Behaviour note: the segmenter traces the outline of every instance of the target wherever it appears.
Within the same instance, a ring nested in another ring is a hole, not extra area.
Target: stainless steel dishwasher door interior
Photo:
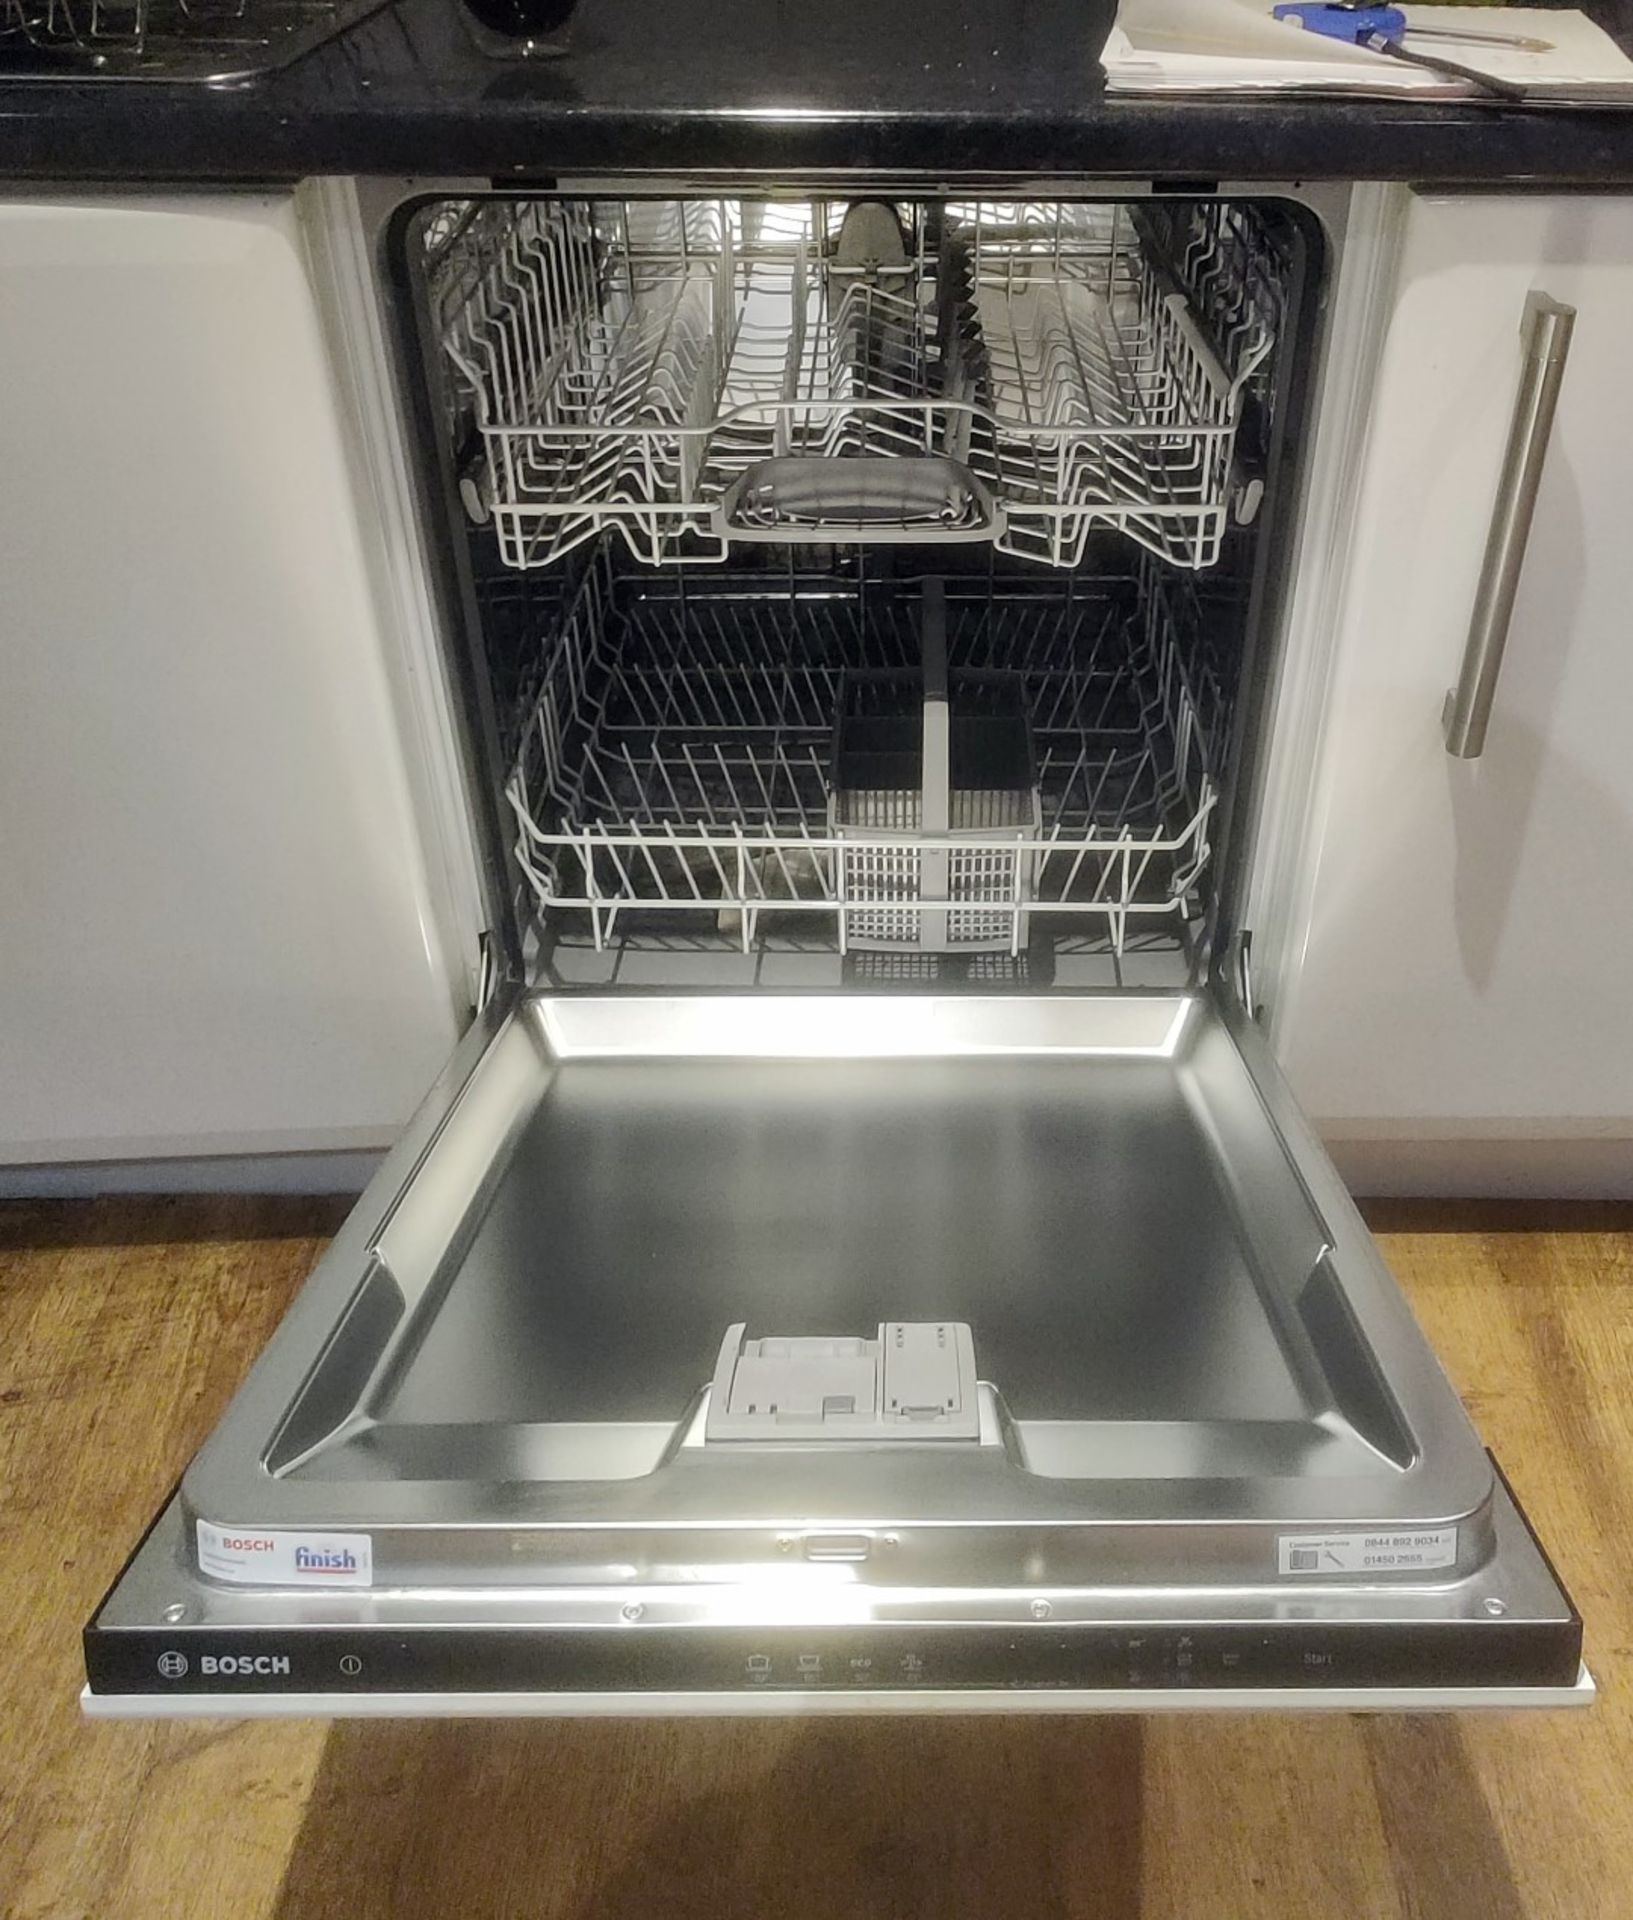
[[[1322,1352],[1290,1293],[1261,1278],[1169,1060],[1113,1056],[1086,1066],[1075,1059],[567,1060],[558,1064],[453,1272],[392,1341],[392,1361],[369,1395],[365,1419],[279,1463],[290,1481],[613,1482],[658,1475],[645,1500],[686,1470],[711,1473],[717,1454],[684,1448],[726,1327],[745,1320],[754,1336],[869,1334],[880,1322],[965,1322],[1001,1416],[1003,1471],[1082,1481],[1371,1475],[1410,1460],[1415,1444],[1384,1397],[1361,1398],[1352,1424],[1339,1404],[1365,1364],[1349,1326],[1330,1322]],[[1321,1245],[1312,1221],[1302,1285],[1314,1288]],[[819,1483],[799,1498],[832,1501],[830,1467],[814,1456]],[[321,1368],[307,1391],[326,1395]]]
[[[1048,1619],[1096,1630],[1049,1643],[1071,1678],[1144,1685],[1158,1675],[1104,1636],[1114,1622],[1168,1630],[1167,1673],[1184,1675],[1193,1626],[1235,1637],[1211,1653],[1237,1679],[1327,1681],[1569,1686],[1580,1627],[1356,1217],[1254,1045],[1201,996],[851,996],[532,996],[472,1046],[322,1264],[87,1638],[97,1668],[167,1690],[138,1646],[184,1626],[216,1647],[300,1643],[302,1662],[368,1657],[378,1683],[458,1685],[686,1689],[753,1680],[760,1636],[846,1625],[953,1633],[914,1657],[968,1687],[1068,1684],[1012,1627]],[[893,1320],[968,1325],[981,1384],[976,1437],[856,1443],[711,1438],[709,1385],[723,1337],[869,1336]],[[603,1636],[640,1619],[678,1635],[637,1671]],[[294,1568],[232,1561],[256,1542],[306,1553]]]
[[[1274,1528],[1302,1521],[1448,1521],[1465,1529],[1467,1565],[1482,1557],[1491,1475],[1476,1439],[1385,1276],[1334,1262],[1332,1242],[1218,1018],[1202,999],[538,998],[528,1001],[491,1049],[363,1261],[330,1262],[312,1283],[326,1298],[306,1337],[270,1354],[185,1484],[194,1512],[219,1525],[340,1525],[369,1510],[378,1568],[423,1578],[437,1562],[437,1516],[454,1512],[462,1565],[481,1526],[494,1528],[490,1579],[518,1577],[508,1538],[518,1525],[553,1534],[568,1579],[580,1523],[629,1530],[619,1555],[639,1567],[770,1554],[791,1518],[867,1527],[935,1526],[939,1561],[961,1528],[979,1530],[985,1574],[1006,1539],[1019,1578],[1039,1527],[1061,1527],[1051,1564],[1174,1556],[1244,1579],[1262,1567]],[[754,1336],[869,1335],[885,1320],[965,1321],[998,1418],[986,1441],[895,1448],[702,1442],[697,1419],[724,1332],[742,1320]]]

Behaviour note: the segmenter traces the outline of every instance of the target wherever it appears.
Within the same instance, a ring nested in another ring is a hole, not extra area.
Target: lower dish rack
[[[773,933],[821,947],[1021,953],[1040,918],[1069,938],[1091,926],[1116,954],[1157,925],[1179,930],[1195,915],[1217,797],[1216,742],[1224,727],[1224,697],[1202,649],[1205,625],[1191,582],[1144,560],[1130,573],[1083,580],[1035,573],[1009,582],[984,573],[945,581],[946,669],[954,709],[978,715],[1014,705],[1025,718],[1033,761],[1029,786],[955,795],[943,829],[928,830],[918,814],[847,808],[834,771],[847,688],[872,677],[915,674],[921,660],[921,581],[857,583],[832,574],[621,573],[602,549],[563,604],[528,701],[507,793],[518,826],[517,859],[542,913],[582,915],[597,949],[634,929],[665,929],[749,949]]]
[[[890,209],[861,204],[497,199],[440,208],[424,239],[435,320],[451,370],[466,506],[493,528],[507,566],[542,568],[611,529],[642,562],[725,562],[733,546],[751,540],[985,541],[1003,553],[1074,568],[1095,527],[1117,526],[1148,551],[1193,570],[1216,562],[1231,506],[1233,456],[1244,407],[1277,338],[1276,281],[1243,282],[1236,209],[1191,202],[1182,235],[1119,204],[972,202]],[[872,251],[851,247],[858,212],[872,219]]]

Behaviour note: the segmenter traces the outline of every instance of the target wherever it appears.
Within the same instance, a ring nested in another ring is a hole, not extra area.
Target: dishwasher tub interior
[[[497,991],[86,1635],[94,1701],[215,1705],[533,1701],[754,1711],[785,1704],[1431,1704],[1579,1700],[1580,1623],[1226,979],[1229,886],[1249,847],[1247,781],[1273,664],[1273,580],[1320,250],[1306,217],[1282,202],[651,201],[500,196],[420,205],[404,222],[495,816],[507,840],[514,978]]]
[[[832,985],[847,980],[1180,987],[1192,979],[1252,655],[1259,519],[1285,401],[1307,236],[1289,209],[1251,203],[494,201],[439,204],[416,225],[443,440],[455,470],[509,830],[543,975],[562,984]],[[1001,794],[955,765],[946,793],[925,795],[918,765],[849,806],[838,755],[846,728],[913,727],[932,641],[955,736],[1008,717],[1024,726],[1032,779]]]

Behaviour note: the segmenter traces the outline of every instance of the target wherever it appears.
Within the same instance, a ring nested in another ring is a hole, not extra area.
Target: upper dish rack
[[[467,507],[492,523],[506,565],[538,569],[612,528],[642,562],[722,561],[739,541],[972,540],[1062,568],[1080,564],[1092,529],[1112,525],[1167,561],[1197,570],[1217,560],[1231,502],[1232,454],[1245,400],[1275,344],[1274,315],[1239,294],[1228,214],[1203,203],[1190,209],[1170,266],[1124,204],[963,202],[909,209],[898,244],[859,259],[847,244],[847,207],[834,202],[535,200],[466,202],[427,244],[428,273],[443,344],[455,377],[451,406]],[[1197,296],[1210,297],[1228,324],[1203,326]]]

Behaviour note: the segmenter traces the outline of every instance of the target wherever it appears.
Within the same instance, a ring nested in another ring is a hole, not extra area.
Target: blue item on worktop
[[[1524,89],[1512,82],[1448,60],[1405,47],[1401,42],[1408,30],[1405,14],[1397,7],[1348,4],[1343,0],[1285,0],[1272,8],[1276,19],[1296,21],[1303,28],[1441,75],[1470,83],[1488,97],[1516,104],[1525,101]]]
[[[1366,44],[1374,34],[1397,43],[1407,31],[1406,16],[1400,8],[1391,6],[1343,6],[1330,4],[1328,0],[1291,0],[1273,7],[1274,18],[1295,20],[1305,29],[1354,44]]]

